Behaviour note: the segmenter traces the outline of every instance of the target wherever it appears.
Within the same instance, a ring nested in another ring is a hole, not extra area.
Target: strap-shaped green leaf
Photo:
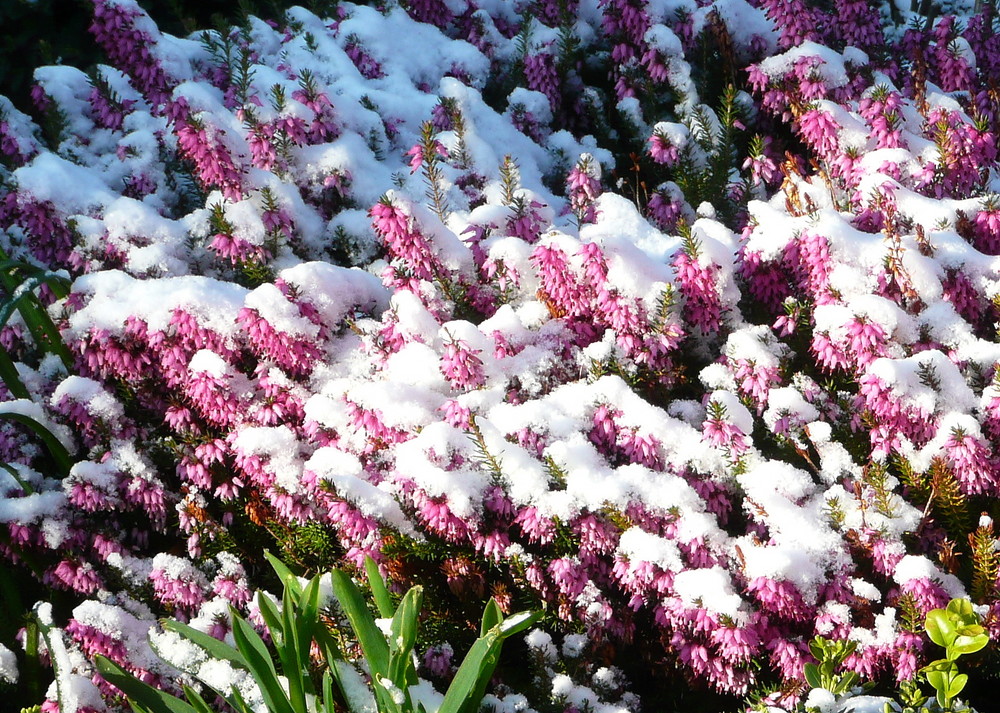
[[[484,636],[490,630],[501,623],[503,617],[501,608],[492,597],[487,603],[482,618],[480,630],[480,636]]]
[[[335,702],[333,684],[333,678],[329,670],[323,672],[322,683],[322,713],[335,713]]]
[[[538,622],[545,613],[541,610],[534,611],[525,611],[514,614],[506,618],[499,626],[500,633],[503,638],[507,638],[524,630]]]
[[[0,283],[8,293],[12,293],[11,285],[17,285],[17,278],[14,273],[19,273],[26,277],[42,275],[50,275],[57,279],[50,287],[57,298],[63,298],[68,294],[71,284],[68,278],[60,274],[39,266],[21,260],[11,259],[4,250],[0,247]]]
[[[390,595],[376,563],[370,556],[366,556],[365,561],[365,568],[370,588],[375,602],[381,617],[388,618],[393,616],[394,609]]]
[[[304,657],[301,651],[298,626],[296,620],[298,614],[296,605],[290,587],[286,586],[283,591],[283,601],[281,615],[283,641],[277,646],[277,651],[282,664],[282,670],[288,682],[288,688],[289,700],[293,709],[298,713],[307,713],[305,697],[306,682],[304,678],[304,670],[308,664],[308,643]]]
[[[200,713],[192,705],[174,696],[153,687],[139,680],[117,664],[100,655],[96,655],[93,662],[104,679],[121,690],[133,704],[137,704],[151,713]]]
[[[382,633],[378,628],[356,584],[344,573],[335,569],[331,574],[334,593],[348,618],[370,667],[373,679],[376,675],[386,676],[388,672],[388,646]]]
[[[315,576],[304,588],[296,606],[296,612],[293,623],[295,634],[295,642],[302,671],[308,671],[312,644],[319,627],[319,576]],[[307,675],[304,680],[304,690],[310,694],[314,693],[312,682]]]
[[[297,608],[296,625],[300,650],[301,655],[308,656],[312,638],[318,625],[319,611],[319,576],[315,576],[306,586],[299,597]]]
[[[195,710],[199,713],[215,713],[212,709],[200,694],[190,686],[182,684],[182,689],[188,701]]]
[[[253,709],[248,705],[237,687],[232,687],[230,702],[238,713],[254,713]]]
[[[162,620],[162,625],[164,629],[175,632],[204,649],[215,659],[227,660],[237,667],[248,670],[248,665],[245,659],[236,648],[207,634],[175,620]]]
[[[58,469],[60,477],[67,477],[72,466],[72,459],[68,451],[49,429],[34,419],[19,413],[7,412],[0,412],[0,420],[7,420],[15,422],[28,428],[42,440]]]
[[[264,555],[273,568],[285,587],[290,587],[294,596],[300,596],[302,590],[297,577],[291,571],[283,562],[268,551],[264,551]]]
[[[499,659],[499,655],[504,639],[526,629],[542,617],[543,611],[525,611],[511,616],[494,626],[476,641],[463,661],[445,696],[438,713],[475,713],[478,709]],[[484,619],[491,615],[484,613]]]
[[[257,601],[260,614],[270,634],[273,643],[277,646],[281,646],[285,639],[282,620],[275,604],[267,595],[262,592],[258,592]]]
[[[30,399],[30,393],[21,380],[13,360],[5,349],[0,349],[0,379],[14,397],[20,399]]]
[[[72,356],[47,312],[38,301],[32,290],[43,284],[47,284],[51,287],[64,285],[66,279],[53,273],[41,273],[26,279],[19,283],[8,275],[4,275],[4,288],[12,296],[0,304],[0,327],[5,324],[15,309],[20,312],[25,325],[38,347],[58,356],[67,368],[72,368],[73,364]]]
[[[35,493],[34,488],[28,483],[21,478],[17,470],[10,463],[0,463],[0,467],[9,473],[16,483],[21,487],[25,494],[29,495]]]
[[[416,642],[419,615],[422,605],[423,588],[418,585],[409,590],[403,598],[391,621],[389,646],[390,652],[389,677],[396,686],[404,691],[418,682],[411,653]]]
[[[232,632],[238,649],[247,661],[250,673],[257,683],[270,713],[294,713],[281,685],[277,678],[277,674],[264,642],[248,623],[232,609],[233,628]]]
[[[340,650],[339,645],[325,625],[318,625],[315,630],[314,637],[319,645],[328,665],[332,667],[335,661],[342,660],[343,656]]]
[[[446,693],[438,713],[458,713],[477,709],[483,695],[478,695],[480,689],[484,689],[496,665],[498,644],[500,640],[498,631],[494,629],[478,639],[469,650]]]

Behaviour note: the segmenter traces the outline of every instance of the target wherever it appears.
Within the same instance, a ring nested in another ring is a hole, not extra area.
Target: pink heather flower
[[[0,227],[20,226],[27,235],[27,243],[32,255],[44,264],[65,264],[70,258],[73,250],[74,236],[68,227],[64,218],[53,203],[49,201],[38,201],[33,196],[15,191],[11,191],[0,199]]]
[[[863,317],[856,317],[847,322],[847,344],[845,352],[855,358],[858,371],[862,371],[876,359],[887,355],[887,346],[888,340],[881,326]]]
[[[303,376],[311,372],[315,363],[323,356],[320,346],[303,338],[297,338],[278,331],[254,309],[243,307],[237,317],[237,322],[244,328],[246,336],[254,351],[271,359],[281,368],[292,376]]]
[[[444,270],[437,257],[433,252],[429,241],[414,224],[410,216],[388,199],[383,199],[372,207],[369,212],[376,233],[383,239],[386,248],[394,262],[404,267],[410,275],[417,279],[432,280]]]
[[[807,231],[794,242],[788,244],[789,259],[799,274],[804,287],[808,289],[817,304],[829,304],[832,298],[829,293],[829,275],[832,269],[832,261],[829,248],[829,242],[827,238],[811,231]]]
[[[786,79],[793,79],[797,82],[798,96],[802,99],[808,101],[825,98],[828,92],[823,77],[817,68],[826,63],[821,58],[814,56],[805,56],[799,58],[794,64],[791,75],[786,75]]]
[[[750,448],[750,440],[738,426],[725,419],[725,409],[720,406],[717,412],[711,414],[703,424],[702,440],[727,452],[734,461],[738,459]],[[718,403],[713,401],[709,406],[713,406]]]
[[[470,410],[466,407],[461,405],[456,399],[449,399],[439,410],[443,412],[445,417],[445,421],[454,427],[463,430],[470,430],[472,423],[472,418]]]
[[[810,7],[802,0],[763,0],[762,5],[768,17],[781,32],[779,46],[784,49],[796,46],[807,40],[815,41],[819,39],[816,27],[816,19]]]
[[[832,158],[837,152],[839,145],[838,134],[840,127],[828,112],[817,109],[809,109],[799,119],[799,130],[806,142],[824,159]]]
[[[983,302],[977,289],[970,278],[965,273],[958,269],[948,269],[944,280],[942,280],[942,290],[944,299],[952,303],[959,314],[974,327],[978,326],[983,316]],[[1000,248],[1000,235],[998,235],[998,248]]]
[[[152,375],[149,371],[152,364],[152,359],[146,341],[138,335],[125,334],[120,337],[113,337],[108,330],[93,328],[80,342],[78,348],[82,353],[85,366],[85,372],[91,375],[98,374],[104,377],[113,376],[129,381],[136,381]]]
[[[588,512],[573,523],[573,529],[580,541],[580,556],[585,565],[589,562],[596,562],[598,557],[613,553],[618,544],[620,533],[616,527],[606,520]]]
[[[278,164],[279,156],[274,140],[275,131],[273,126],[258,122],[252,126],[246,137],[251,151],[251,160],[254,166],[266,171],[272,170]]]
[[[640,65],[644,67],[650,80],[656,83],[662,83],[667,81],[670,75],[670,59],[664,55],[657,47],[649,47],[642,55],[640,61]]]
[[[83,650],[90,657],[99,654],[108,658],[123,666],[128,660],[129,651],[122,641],[92,626],[84,624],[75,619],[70,619],[64,630]]]
[[[733,508],[733,496],[729,489],[723,484],[710,478],[688,476],[685,478],[704,503],[707,511],[713,513],[723,525],[727,522]]]
[[[938,161],[934,166],[934,176],[917,185],[925,191],[937,197],[963,197],[968,195],[983,183],[986,168],[997,158],[997,147],[994,135],[967,122],[959,112],[938,108],[929,113],[927,120],[929,138],[934,141],[938,149]]]
[[[205,599],[205,594],[208,584],[203,575],[189,562],[162,552],[153,559],[153,568],[149,576],[155,595],[160,602],[168,606],[177,608],[188,613],[193,613]]]
[[[106,486],[104,490],[96,483],[81,478],[66,481],[71,483],[68,495],[70,502],[76,507],[86,512],[94,512],[100,510],[115,510],[117,499],[114,492],[106,492],[111,489]]]
[[[669,182],[656,191],[650,198],[646,207],[647,213],[661,230],[669,233],[675,231],[680,219],[686,217],[690,210],[686,203],[680,190],[674,183]]]
[[[765,261],[759,252],[747,250],[742,246],[739,253],[738,270],[753,298],[767,307],[773,313],[781,311],[782,305],[789,294],[788,276],[777,261]],[[784,315],[778,318],[783,319]]]
[[[134,475],[126,482],[122,492],[122,497],[128,503],[137,507],[149,517],[153,525],[158,529],[162,530],[166,520],[166,493],[163,484],[150,476],[140,475]]]
[[[304,142],[313,145],[329,142],[337,138],[341,133],[336,121],[334,108],[328,96],[317,89],[310,75],[309,79],[303,79],[301,88],[292,92],[292,98],[302,104],[313,112],[313,117],[305,132]]]
[[[878,11],[865,0],[835,0],[836,19],[833,26],[843,44],[853,46],[866,51],[880,48],[884,46],[884,38]]]
[[[116,97],[112,97],[95,85],[88,97],[92,110],[95,123],[102,128],[113,130],[121,129],[125,115],[129,113],[136,102],[132,100],[118,101]]]
[[[541,289],[550,310],[556,317],[569,316],[581,316],[589,312],[589,300],[571,270],[568,257],[561,249],[540,244],[532,253],[531,260],[535,267],[541,282]]]
[[[912,632],[902,631],[897,634],[895,644],[889,647],[888,655],[895,670],[895,676],[897,681],[911,680],[917,672],[918,662],[923,650],[923,641],[921,636]]]
[[[996,463],[987,445],[980,439],[966,433],[961,428],[954,428],[944,445],[945,452],[962,491],[968,495],[988,494],[992,496],[997,494],[998,486]]]
[[[983,209],[977,213],[973,222],[973,232],[975,245],[980,251],[989,255],[1000,255],[1000,207],[989,202]]]
[[[647,48],[645,36],[651,24],[645,3],[640,0],[599,0],[598,4],[603,13],[602,24],[605,32],[612,41],[612,60],[620,65],[626,65],[643,55]],[[619,98],[623,98],[623,87],[617,87]],[[620,75],[617,79],[625,79]]]
[[[742,166],[743,170],[750,169],[751,181],[754,185],[769,185],[778,174],[778,168],[774,161],[765,153],[762,152],[755,155],[750,155],[744,162]]]
[[[269,260],[271,256],[264,246],[252,244],[241,238],[223,233],[216,233],[207,247],[219,257],[229,261],[234,266],[246,264],[262,264]]]
[[[454,19],[454,15],[445,0],[407,0],[404,6],[409,14],[417,21],[432,24],[444,30]]]
[[[710,640],[722,658],[735,663],[748,663],[759,653],[760,641],[757,632],[752,628],[739,628],[735,626],[717,626],[710,632]]]
[[[511,206],[512,210],[506,226],[507,232],[511,235],[519,238],[530,244],[534,244],[539,240],[540,234],[545,225],[541,212],[545,205],[533,200],[529,202],[522,199],[515,199],[515,204]]]
[[[678,163],[680,159],[680,152],[678,147],[672,143],[665,133],[657,131],[652,135],[648,141],[650,145],[649,152],[655,162],[668,166],[672,166]]]
[[[441,371],[455,389],[464,390],[470,390],[485,385],[485,376],[482,362],[477,355],[480,351],[471,349],[464,340],[451,340],[445,344],[444,353],[441,358]]]
[[[600,316],[603,322],[616,331],[616,342],[620,345],[627,355],[642,361],[640,354],[647,345],[643,340],[647,332],[647,320],[635,300],[623,297],[614,290],[610,290],[603,286],[598,291],[594,303],[595,313]]]
[[[228,149],[219,139],[225,132],[216,128],[210,136],[207,126],[200,120],[191,119],[177,122],[174,131],[177,137],[178,147],[183,156],[195,164],[200,182],[207,187],[219,188],[227,199],[238,202],[243,196],[243,178],[241,170],[236,166]]]
[[[939,19],[931,33],[935,40],[933,55],[936,63],[938,80],[942,89],[947,92],[962,91],[968,91],[974,84],[975,72],[954,42],[958,34],[955,27],[955,17],[951,15],[944,15]]]
[[[597,217],[594,202],[601,192],[599,167],[590,154],[584,154],[570,172],[567,178],[567,186],[571,207],[580,224],[595,222]]]
[[[423,659],[423,666],[431,676],[441,678],[446,676],[451,673],[453,667],[452,662],[454,651],[450,644],[446,643],[429,647],[425,653]]]
[[[366,436],[369,448],[372,452],[392,444],[402,442],[410,438],[405,432],[393,427],[385,425],[382,415],[379,411],[364,408],[353,402],[347,401],[348,408],[352,426]]]
[[[511,543],[509,535],[505,532],[495,531],[482,535],[474,531],[469,534],[474,548],[484,556],[498,563],[506,560],[506,553]]]
[[[517,104],[507,109],[511,122],[516,129],[536,142],[540,144],[544,142],[544,131],[541,123],[532,112],[527,111],[522,105]]]
[[[877,148],[887,148],[906,147],[901,136],[901,128],[902,120],[901,111],[903,100],[900,94],[883,86],[877,86],[870,95],[863,97],[860,101],[858,107],[860,115],[867,120],[874,136]]]
[[[908,594],[913,598],[918,614],[922,617],[932,610],[945,607],[950,599],[948,593],[940,583],[927,577],[918,577],[904,582],[901,586],[902,593]]]
[[[637,430],[623,430],[619,436],[618,446],[629,462],[640,464],[653,470],[662,470],[664,466],[661,441],[651,434],[640,435]]]
[[[900,435],[906,437],[918,447],[922,447],[933,436],[935,427],[933,418],[921,409],[905,405],[900,395],[896,394],[876,375],[869,373],[859,379],[859,395],[863,400],[864,406],[871,411],[879,426],[871,432],[874,453],[884,456],[899,444]]]
[[[685,321],[707,334],[717,333],[721,326],[722,307],[717,286],[718,266],[713,263],[708,265],[701,264],[696,253],[689,249],[683,249],[674,254],[673,263],[679,293],[684,297],[683,315]]]
[[[193,373],[185,387],[185,393],[191,404],[199,413],[202,418],[209,423],[221,427],[233,426],[241,418],[242,409],[235,395],[230,391],[229,381],[226,377],[214,375],[206,371]]]
[[[592,417],[592,427],[589,433],[589,440],[605,455],[610,455],[617,442],[618,436],[618,427],[614,419],[622,413],[608,405],[602,404],[596,408]]]
[[[552,520],[541,515],[537,508],[529,506],[521,509],[517,514],[514,521],[520,528],[530,542],[545,545],[553,541],[557,530]]]
[[[57,564],[53,569],[46,573],[44,578],[47,583],[62,589],[67,589],[85,595],[91,595],[103,586],[103,581],[90,563],[84,561],[64,559]]]
[[[581,568],[579,560],[569,557],[562,557],[551,560],[548,565],[549,574],[553,582],[563,595],[572,601],[576,599],[582,591],[587,581],[586,572]]]
[[[808,655],[808,648],[805,642],[796,642],[776,637],[766,644],[766,648],[770,651],[770,659],[781,675],[786,680],[802,680],[804,676],[804,668]]]
[[[524,71],[527,88],[542,93],[548,98],[550,106],[555,114],[558,109],[561,99],[560,82],[554,56],[547,51],[526,55],[524,62]]]
[[[129,76],[131,82],[145,97],[156,111],[162,111],[169,100],[173,82],[169,79],[155,54],[157,40],[139,27],[152,24],[150,18],[136,3],[129,0],[124,1],[94,0],[94,19],[89,29],[108,57],[111,63]]]
[[[424,162],[428,157],[428,151],[433,156],[444,158],[448,158],[448,151],[438,140],[432,140],[428,146],[423,143],[418,143],[411,147],[405,154],[410,157],[409,163],[411,170],[411,174],[420,169]]]
[[[4,117],[0,112],[0,155],[7,157],[11,160],[15,168],[23,165],[33,158],[37,153],[38,147],[35,141],[30,137],[21,136]]]
[[[357,35],[351,34],[347,38],[344,48],[345,52],[354,64],[363,77],[370,80],[380,78],[385,76],[380,63],[365,49]]]
[[[799,621],[806,621],[812,614],[813,608],[806,604],[800,593],[791,582],[783,579],[775,580],[768,577],[755,577],[747,583],[747,591],[755,597],[763,609],[775,616],[788,620]]]
[[[814,332],[810,349],[822,369],[828,373],[840,369],[848,369],[850,363],[842,345],[834,343],[828,332]]]
[[[470,534],[469,526],[459,517],[453,513],[444,498],[433,498],[427,496],[418,490],[414,494],[414,501],[418,509],[418,515],[428,529],[447,540],[455,543],[468,541]]]
[[[348,549],[348,559],[363,565],[365,556],[381,557],[380,550],[381,543],[379,535],[380,522],[364,515],[354,506],[336,497],[326,497],[324,503],[327,509],[326,517],[336,527],[337,535]]]
[[[759,413],[763,413],[766,407],[770,389],[777,385],[780,380],[777,366],[758,366],[755,361],[742,359],[729,360],[729,366],[736,380],[739,392],[756,404]]]

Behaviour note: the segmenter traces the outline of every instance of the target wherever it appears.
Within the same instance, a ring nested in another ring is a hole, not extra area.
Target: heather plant
[[[795,706],[812,678],[836,688],[910,680],[929,662],[919,623],[953,599],[971,595],[995,639],[998,410],[996,134],[993,11],[943,13],[882,7],[881,20],[859,3],[539,3],[536,14],[499,2],[372,6],[341,3],[325,17],[294,7],[271,25],[249,15],[239,26],[172,38],[130,0],[98,0],[92,31],[111,63],[85,72],[64,66],[39,68],[33,95],[47,128],[0,102],[0,244],[29,279],[64,269],[70,291],[38,294],[67,354],[45,356],[61,342],[13,318],[1,335],[34,420],[79,442],[65,478],[26,434],[0,422],[4,485],[0,507],[4,559],[61,597],[50,619],[65,708],[102,711],[121,706],[91,665],[97,655],[168,691],[177,673],[153,654],[145,635],[165,615],[221,640],[230,630],[229,606],[265,631],[266,547],[308,571],[357,570],[371,557],[397,594],[422,590],[424,615],[414,648],[444,689],[452,672],[446,651],[468,641],[490,596],[500,613],[547,608],[534,644],[535,678],[500,662],[488,701],[498,711],[737,705],[752,690],[768,705]],[[556,640],[587,657],[578,665],[549,655]],[[950,691],[959,674],[949,668],[936,677]],[[824,660],[807,669],[815,637]]]

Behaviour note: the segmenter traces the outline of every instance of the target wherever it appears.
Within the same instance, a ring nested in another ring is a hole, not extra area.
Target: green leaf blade
[[[200,713],[196,708],[184,701],[140,681],[127,671],[114,662],[97,654],[94,658],[95,665],[103,678],[123,692],[128,698],[146,709],[151,713]]]

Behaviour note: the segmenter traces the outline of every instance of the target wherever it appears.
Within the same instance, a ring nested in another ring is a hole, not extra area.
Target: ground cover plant
[[[531,621],[530,632],[514,631],[460,709],[549,713],[771,709],[950,710],[979,705],[999,674],[996,526],[1000,489],[998,98],[1000,41],[994,4],[773,0],[562,0],[531,2],[440,0],[293,7],[268,22],[249,14],[181,38],[162,31],[134,0],[94,0],[90,33],[107,64],[38,67],[28,108],[0,96],[0,554],[3,558],[0,673],[17,704],[62,713],[128,711],[132,676],[163,693],[156,704],[210,710],[307,710],[453,708],[463,657],[506,621]],[[367,598],[369,586],[386,643],[358,618]],[[331,571],[334,595],[295,600]],[[370,657],[384,646],[397,653],[392,673]]]

